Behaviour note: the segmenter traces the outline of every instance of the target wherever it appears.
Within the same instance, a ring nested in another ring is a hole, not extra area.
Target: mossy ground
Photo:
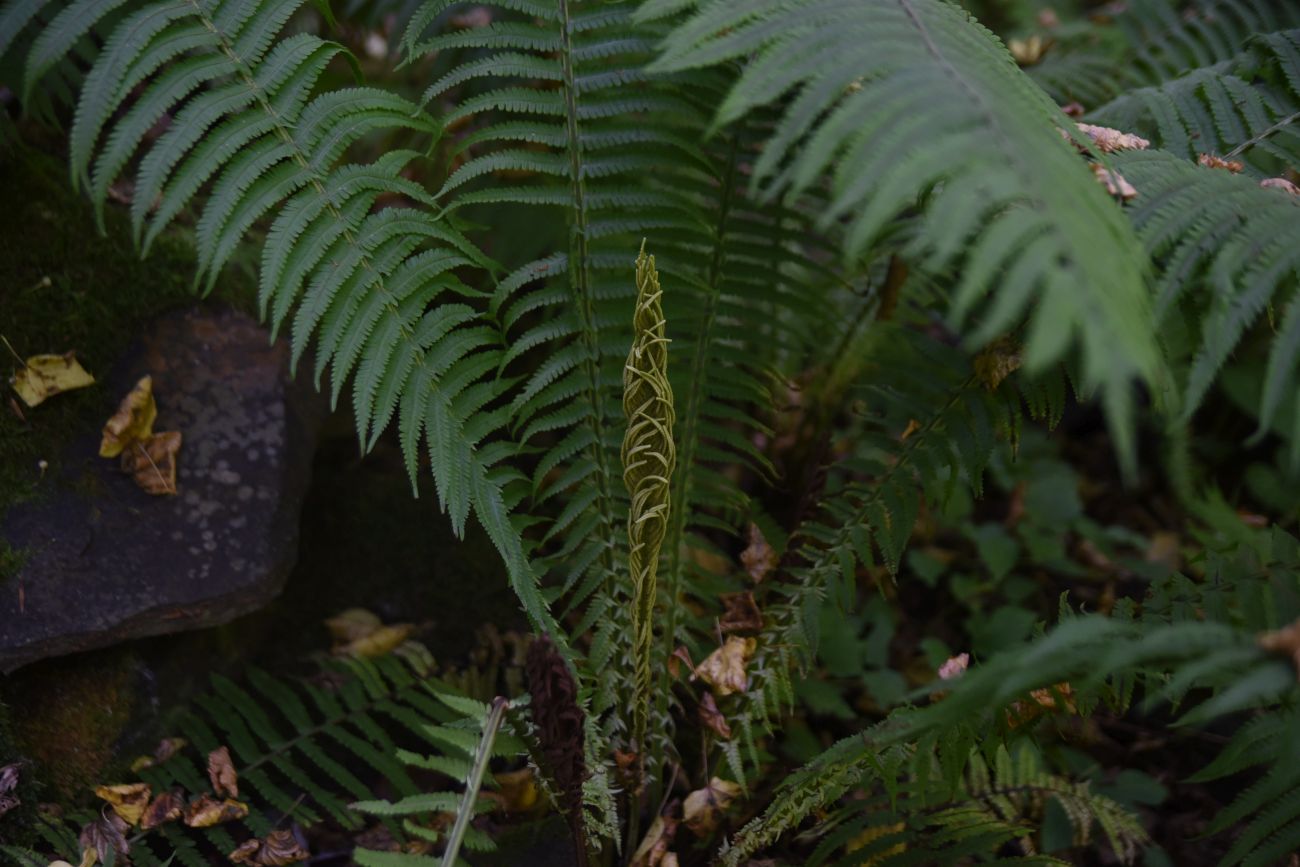
[[[194,254],[182,230],[160,237],[147,258],[141,259],[134,245],[124,206],[112,205],[106,210],[104,233],[98,230],[92,205],[70,186],[65,162],[43,144],[60,140],[53,133],[24,129],[25,141],[0,145],[0,187],[5,204],[0,213],[0,332],[21,357],[74,350],[85,369],[101,378],[148,320],[165,310],[193,301]],[[104,399],[95,386],[55,396],[33,409],[9,400],[12,395],[6,384],[0,404],[0,514],[12,504],[41,494],[45,481],[57,477],[60,446],[87,426],[100,427]],[[218,291],[222,300],[245,309],[252,305],[251,281],[232,270]],[[19,362],[1,346],[0,379],[6,379]],[[0,558],[0,576],[14,565],[7,554]]]

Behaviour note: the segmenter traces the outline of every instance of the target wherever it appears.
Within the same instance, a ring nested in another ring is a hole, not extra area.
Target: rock
[[[10,508],[0,527],[0,538],[24,554],[18,574],[0,583],[0,669],[11,671],[34,660],[106,646],[120,641],[220,624],[266,603],[278,594],[296,558],[299,514],[309,481],[314,445],[326,408],[304,376],[293,382],[288,373],[288,347],[283,341],[270,345],[265,330],[252,318],[232,310],[199,305],[165,315],[154,322],[101,383],[104,420],[141,376],[151,373],[159,412],[154,430],[183,432],[176,496],[148,496],[113,461],[98,457],[100,429],[88,430],[73,439],[62,457],[62,474],[45,497]]]

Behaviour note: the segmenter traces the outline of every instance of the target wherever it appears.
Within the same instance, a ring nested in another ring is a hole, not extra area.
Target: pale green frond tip
[[[646,254],[644,239],[636,263],[637,300],[633,320],[634,340],[623,371],[623,405],[628,424],[621,451],[624,481],[631,499],[628,520],[628,567],[633,590],[633,629],[636,672],[633,711],[633,746],[639,752],[643,750],[651,693],[651,658],[653,642],[653,620],[659,552],[668,527],[671,478],[676,460],[673,430],[675,416],[672,391],[667,374],[668,350],[661,291],[654,257]]]

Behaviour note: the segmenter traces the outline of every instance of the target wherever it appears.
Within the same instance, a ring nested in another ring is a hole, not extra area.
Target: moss
[[[13,142],[0,146],[0,189],[5,189],[5,206],[0,209],[0,305],[4,312],[0,332],[21,356],[74,349],[86,370],[102,379],[145,322],[163,311],[193,301],[194,254],[190,245],[178,232],[162,236],[145,260],[136,255],[126,210],[118,204],[107,208],[104,233],[98,231],[92,205],[70,188],[64,161]],[[59,471],[58,457],[65,442],[88,428],[101,426],[105,396],[94,386],[54,397],[34,409],[10,402],[8,388],[0,406],[0,514],[13,503],[38,496]],[[253,306],[252,281],[234,274],[218,290],[222,300],[247,310]],[[0,367],[4,380],[17,362],[1,347],[6,360]]]
[[[106,781],[118,769],[116,745],[126,732],[135,702],[135,658],[128,650],[110,650],[43,662],[21,670],[3,684],[3,699],[9,706],[23,709],[11,723],[13,744],[18,754],[32,762],[33,782],[43,783],[49,795],[64,802],[84,796],[89,788]]]

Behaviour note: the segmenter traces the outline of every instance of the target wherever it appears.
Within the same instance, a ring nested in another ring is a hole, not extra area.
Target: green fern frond
[[[795,4],[700,2],[696,16],[669,35],[654,69],[686,70],[749,57],[713,123],[720,127],[788,93],[788,106],[753,170],[753,181],[770,196],[806,192],[828,178],[828,200],[819,225],[845,224],[844,253],[854,257],[882,239],[887,224],[902,214],[922,213],[906,256],[934,270],[956,265],[963,275],[950,308],[957,324],[985,302],[971,339],[982,344],[1012,327],[1032,307],[1025,357],[1029,370],[1043,371],[1073,344],[1082,345],[1084,386],[1100,388],[1121,452],[1131,458],[1131,390],[1133,379],[1153,376],[1158,358],[1145,324],[1149,319],[1142,255],[1128,226],[1056,129],[1067,123],[1047,97],[1019,72],[1003,48],[956,6],[936,0],[846,5],[828,0],[806,0]],[[641,12],[653,18],[665,4],[651,2]]]
[[[444,698],[459,712],[464,713],[472,728],[463,725],[430,727],[427,734],[444,749],[458,755],[464,762],[463,793],[439,792],[410,795],[396,802],[378,801],[357,802],[350,806],[353,810],[374,815],[403,817],[405,828],[423,839],[444,844],[442,866],[449,867],[463,863],[458,857],[461,846],[477,851],[494,851],[495,843],[486,834],[469,826],[470,819],[492,806],[478,797],[490,758],[495,755],[517,755],[522,745],[512,738],[502,738],[498,744],[498,734],[510,704],[505,698],[496,698],[490,706],[462,698]],[[406,853],[381,851],[358,848],[352,857],[364,867],[413,867],[427,863],[427,858]],[[422,825],[418,818],[433,819],[437,814],[454,814],[453,826],[445,834]],[[429,757],[410,756],[409,763],[417,767],[430,767]]]
[[[1139,191],[1129,210],[1143,240],[1161,270],[1155,311],[1161,320],[1168,320],[1178,306],[1203,306],[1189,291],[1203,282],[1211,292],[1200,325],[1200,333],[1182,401],[1182,412],[1189,415],[1200,403],[1224,363],[1268,305],[1287,300],[1286,312],[1274,339],[1260,403],[1260,435],[1270,429],[1293,381],[1300,344],[1300,315],[1293,300],[1300,245],[1300,200],[1281,191],[1261,189],[1257,181],[1222,170],[1202,168],[1157,151],[1125,153],[1115,164]],[[1300,434],[1300,417],[1289,428]]]
[[[1210,66],[1197,68],[1158,86],[1131,90],[1089,112],[1089,120],[1149,136],[1164,149],[1182,156],[1217,155],[1232,159],[1241,158],[1263,170],[1300,164],[1300,61],[1300,29],[1258,34],[1244,53]]]

